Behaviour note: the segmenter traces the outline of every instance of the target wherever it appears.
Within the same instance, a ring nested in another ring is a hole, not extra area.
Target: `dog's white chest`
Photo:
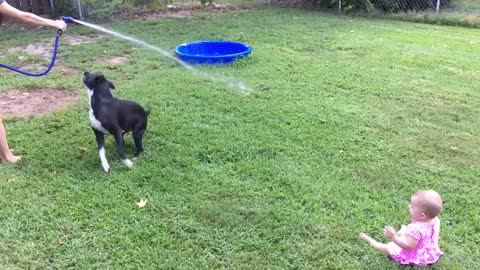
[[[105,134],[109,134],[109,132],[102,126],[100,121],[97,120],[95,116],[92,108],[90,108],[89,111],[89,119],[92,127],[97,130],[103,132]]]
[[[109,134],[109,132],[102,126],[100,121],[95,117],[94,112],[91,106],[91,99],[94,91],[87,88],[87,92],[89,99],[89,104],[90,108],[89,109],[89,119],[92,127],[97,130],[104,133],[105,134]]]

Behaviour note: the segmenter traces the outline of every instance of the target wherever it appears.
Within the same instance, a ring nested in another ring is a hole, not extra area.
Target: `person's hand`
[[[401,225],[401,228],[398,232],[397,230],[397,235],[400,236],[402,236],[406,230],[407,228],[407,226],[403,225]]]
[[[392,239],[393,239],[394,236],[396,236],[396,231],[390,226],[385,226],[384,229],[384,234],[387,238]]]
[[[54,22],[54,26],[58,29],[62,31],[65,31],[67,27],[67,24],[62,20],[57,20],[55,21]]]

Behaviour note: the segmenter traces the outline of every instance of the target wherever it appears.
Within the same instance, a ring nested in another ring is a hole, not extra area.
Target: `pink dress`
[[[434,224],[427,224],[415,221],[411,222],[407,227],[403,235],[409,235],[414,238],[419,240],[417,246],[410,250],[403,249],[393,242],[387,244],[390,257],[395,261],[401,264],[412,264],[420,266],[423,266],[436,263],[443,254],[439,247],[440,221],[437,217]]]

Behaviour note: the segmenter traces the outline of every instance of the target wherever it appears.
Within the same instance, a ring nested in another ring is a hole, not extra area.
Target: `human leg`
[[[360,238],[366,240],[371,246],[387,255],[389,255],[388,247],[387,244],[381,243],[372,238],[368,235],[365,233],[360,233]]]
[[[10,149],[9,148],[7,140],[6,135],[5,129],[3,123],[3,117],[1,113],[0,114],[0,157],[1,161],[6,161],[14,163],[20,160],[21,158],[20,156],[16,156],[12,154]]]

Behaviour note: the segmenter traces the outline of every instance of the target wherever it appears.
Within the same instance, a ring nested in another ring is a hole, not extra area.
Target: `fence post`
[[[31,3],[32,13],[37,14],[39,14],[40,8],[39,1],[37,0],[32,0]]]
[[[436,7],[436,15],[438,15],[440,8],[440,1],[442,0],[437,0]]]
[[[55,13],[55,9],[54,0],[49,0],[50,6],[50,10],[51,10],[50,14],[52,18],[54,17]]]
[[[10,5],[18,9],[20,9],[20,4],[18,0],[10,0],[8,1]]]
[[[84,19],[82,8],[81,4],[81,0],[77,0],[79,15],[79,19],[83,21]]]
[[[28,13],[29,9],[29,1],[27,0],[21,0],[19,1],[20,9],[23,11],[27,11]]]
[[[338,13],[341,13],[342,1],[340,0],[338,2]]]

